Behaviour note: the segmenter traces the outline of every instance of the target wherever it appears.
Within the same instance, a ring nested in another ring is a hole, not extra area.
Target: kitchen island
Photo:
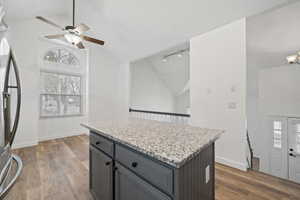
[[[90,130],[90,189],[95,199],[100,200],[210,200],[214,200],[214,143],[221,135],[224,131],[218,130],[206,129],[184,125],[179,125],[155,121],[129,118],[124,120],[119,120],[84,124],[82,125]]]

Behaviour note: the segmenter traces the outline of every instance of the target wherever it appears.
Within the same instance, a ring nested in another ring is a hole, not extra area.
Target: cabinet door
[[[90,147],[90,190],[92,194],[96,200],[112,200],[112,190],[113,184],[112,180],[113,180],[113,173],[112,159],[107,156],[103,153],[97,149],[91,146]]]
[[[167,200],[171,200],[171,198],[149,184],[144,181],[128,170],[120,165],[116,165],[117,168],[115,176],[116,180],[115,179],[115,184],[116,200]]]

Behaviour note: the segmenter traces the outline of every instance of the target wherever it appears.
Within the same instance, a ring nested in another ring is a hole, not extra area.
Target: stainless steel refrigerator
[[[21,89],[19,73],[17,66],[16,60],[14,56],[13,52],[8,43],[5,37],[0,37],[1,42],[0,45],[0,199],[3,199],[4,197],[12,187],[21,172],[22,166],[22,162],[20,158],[11,152],[11,147],[14,141],[17,130],[20,115],[21,99]]]

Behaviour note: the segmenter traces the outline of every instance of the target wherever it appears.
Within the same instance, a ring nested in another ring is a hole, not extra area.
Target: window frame
[[[73,94],[65,94],[59,93],[61,94],[47,93],[42,93],[41,88],[40,86],[39,91],[39,108],[39,115],[40,119],[59,118],[79,117],[84,116],[84,96],[83,92],[84,82],[84,75],[80,74],[82,73],[77,73],[65,72],[65,70],[51,70],[41,69],[40,72],[40,81],[42,78],[42,73],[46,73],[58,75],[68,76],[75,77],[79,77],[80,79],[80,93],[79,95]],[[48,116],[42,115],[42,97],[47,95],[51,96],[55,96],[55,95],[60,97],[63,96],[75,96],[80,98],[80,113],[78,114],[73,114],[55,115],[51,116],[51,115]]]
[[[67,66],[73,69],[77,69],[81,67],[81,65],[80,61],[76,55],[71,51],[66,48],[56,47],[50,49],[43,55],[42,59],[45,64],[50,65],[62,65]],[[46,57],[49,53],[50,52],[54,52],[54,53],[62,51],[67,52],[70,56],[71,54],[73,58],[74,57],[76,61],[76,65],[63,63],[64,62],[59,62],[47,60]]]

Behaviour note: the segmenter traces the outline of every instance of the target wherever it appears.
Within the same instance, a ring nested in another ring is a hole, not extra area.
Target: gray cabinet
[[[115,150],[115,159],[118,161],[127,168],[129,169],[136,174],[140,176],[152,184],[158,187],[165,192],[170,195],[174,194],[173,193],[173,171],[172,169],[152,160],[147,158],[141,154],[139,154],[136,152],[132,151],[125,147],[118,145],[116,145]]]
[[[115,183],[115,190],[116,200],[135,200],[133,199],[140,200],[171,200],[171,198],[166,195],[146,182],[144,181],[128,170],[120,165],[116,164]]]
[[[92,146],[90,146],[90,190],[95,199],[100,200],[113,200],[112,190],[113,186],[113,163],[111,158],[107,156],[99,150]]]
[[[90,137],[90,190],[96,200],[214,200],[215,185],[214,178],[215,173],[214,164],[215,160],[214,153],[214,143],[209,145],[182,166],[178,168],[168,165],[133,149],[127,146],[95,133],[91,132]]]

